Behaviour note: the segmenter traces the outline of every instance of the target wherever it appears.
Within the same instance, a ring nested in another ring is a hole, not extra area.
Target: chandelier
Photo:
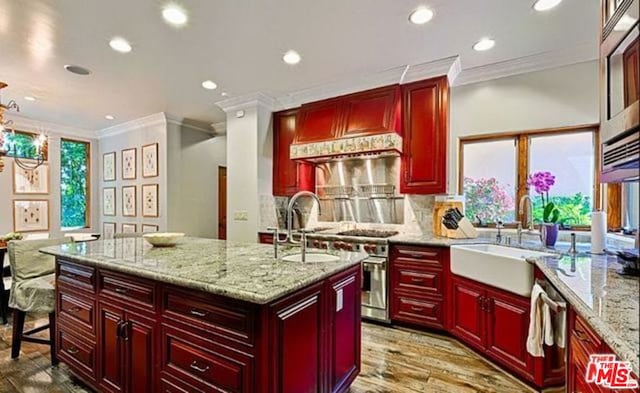
[[[17,166],[25,170],[33,170],[39,167],[45,162],[46,146],[46,136],[41,134],[33,138],[33,145],[35,149],[35,155],[30,160],[26,161],[20,158],[18,153],[16,144],[5,149],[5,139],[10,131],[15,137],[15,130],[10,126],[14,125],[12,120],[4,120],[4,112],[10,110],[21,111],[18,105],[13,99],[6,104],[2,104],[0,99],[0,173],[4,168],[3,156],[12,155]],[[5,82],[0,82],[0,90],[8,86]]]

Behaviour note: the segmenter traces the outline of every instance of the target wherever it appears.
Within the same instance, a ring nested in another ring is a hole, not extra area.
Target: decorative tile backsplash
[[[394,150],[401,154],[402,150],[402,137],[395,132],[377,135],[338,139],[340,140],[300,144],[292,144],[290,147],[290,159],[296,159],[353,154],[376,152],[388,150]]]

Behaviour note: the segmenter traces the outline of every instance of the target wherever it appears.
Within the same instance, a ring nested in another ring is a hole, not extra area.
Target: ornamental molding
[[[398,153],[402,153],[402,137],[398,134],[394,132],[389,133],[367,136],[344,138],[329,141],[297,144],[290,145],[290,158],[293,159],[309,160],[339,156],[372,154],[392,151]]]
[[[100,139],[142,129],[159,125],[164,125],[166,128],[167,121],[167,117],[164,112],[157,113],[109,127],[98,131],[98,134]]]

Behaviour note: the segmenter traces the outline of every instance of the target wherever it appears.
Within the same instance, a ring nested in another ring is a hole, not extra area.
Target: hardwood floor
[[[363,324],[362,367],[361,373],[351,389],[351,393],[383,393],[444,392],[448,393],[461,392],[532,392],[528,387],[489,363],[473,352],[454,340],[446,337],[403,329],[383,327],[370,324]],[[49,351],[47,346],[28,343],[23,343],[21,355],[17,361],[10,360],[11,324],[0,326],[0,393],[19,393],[46,392],[83,393],[89,391],[71,377],[66,366],[62,364],[55,368],[50,367]],[[28,328],[45,324],[48,320],[44,317],[39,319],[31,319],[27,322]],[[46,337],[48,332],[43,332],[41,336]]]

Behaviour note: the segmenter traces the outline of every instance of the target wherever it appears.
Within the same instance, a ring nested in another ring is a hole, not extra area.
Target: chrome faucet
[[[498,231],[497,235],[496,236],[496,242],[497,244],[501,244],[502,242],[502,234],[501,230],[504,229],[504,226],[502,221],[498,221],[496,224],[496,228]]]
[[[533,203],[529,195],[525,195],[520,198],[519,204],[519,214],[523,220],[526,225],[528,225],[528,231],[534,231],[533,212]],[[524,205],[527,200],[528,202],[528,216],[523,214],[525,213],[524,209]]]
[[[297,241],[293,240],[293,208],[298,198],[305,196],[312,197],[317,202],[318,208],[318,213],[321,214],[321,207],[319,197],[314,193],[307,191],[300,191],[291,198],[287,207],[287,229],[283,239],[280,239],[278,228],[269,228],[269,230],[274,232],[273,244],[274,246],[274,255],[277,260],[278,256],[278,251],[277,247],[279,243],[301,244],[301,248],[302,262],[305,262],[306,258],[306,236],[310,231],[303,228],[300,230],[301,236],[301,240]]]

